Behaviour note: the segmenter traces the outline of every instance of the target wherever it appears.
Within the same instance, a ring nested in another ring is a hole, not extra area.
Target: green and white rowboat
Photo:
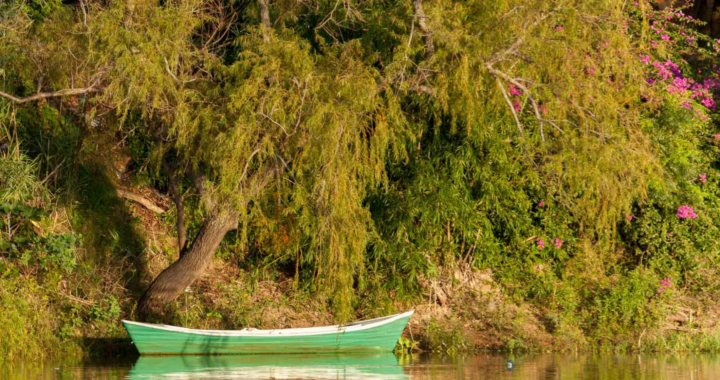
[[[123,324],[141,355],[196,355],[239,354],[296,353],[317,353],[340,352],[354,353],[371,352],[392,352],[413,311],[404,313],[341,325],[306,328],[269,330],[247,329],[233,331],[223,330],[200,330],[171,326],[128,321],[122,320]]]

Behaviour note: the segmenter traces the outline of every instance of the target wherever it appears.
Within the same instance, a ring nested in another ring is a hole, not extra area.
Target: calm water
[[[355,356],[341,355],[294,355],[179,357],[144,357],[134,360],[112,360],[101,363],[37,362],[0,363],[0,380],[49,379],[300,379],[366,379],[389,380],[412,379],[486,379],[549,380],[553,379],[572,380],[588,379],[599,380],[666,380],[701,380],[720,379],[720,356],[691,354],[683,355],[550,355],[520,356],[480,355],[458,358],[423,356],[397,358],[392,354]],[[512,368],[508,368],[510,359]]]

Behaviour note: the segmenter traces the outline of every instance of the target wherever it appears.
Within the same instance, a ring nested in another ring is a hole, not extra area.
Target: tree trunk
[[[176,211],[177,215],[176,220],[176,228],[178,236],[178,246],[179,256],[182,257],[186,251],[186,232],[184,214],[184,207],[182,201],[182,193],[179,188],[177,176],[173,172],[170,177],[169,184],[170,192],[176,207]]]
[[[263,28],[263,37],[265,42],[270,42],[270,30],[272,27],[270,20],[269,11],[269,0],[258,0],[260,20]]]
[[[706,5],[705,14],[703,18],[703,21],[710,23],[712,22],[712,16],[714,11],[715,5],[715,0],[706,0]]]
[[[701,19],[707,23],[704,27],[704,32],[714,38],[713,29],[714,31],[714,16],[716,5],[716,0],[706,0],[706,7]]]
[[[218,246],[228,231],[237,228],[238,216],[224,212],[216,212],[209,216],[204,222],[197,237],[187,251],[174,263],[160,273],[140,299],[138,306],[138,315],[142,321],[152,315],[161,315],[165,305],[179,296],[190,285],[202,275],[208,266]]]

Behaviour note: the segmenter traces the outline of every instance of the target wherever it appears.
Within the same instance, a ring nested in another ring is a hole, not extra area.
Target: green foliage
[[[23,9],[28,15],[32,20],[39,21],[50,15],[58,10],[62,5],[62,0],[31,0],[29,1],[22,1],[23,5]]]
[[[402,355],[403,354],[409,354],[418,350],[419,342],[405,337],[400,337],[394,349],[394,353]]]
[[[425,345],[428,350],[435,353],[454,354],[465,351],[469,348],[469,344],[463,331],[461,326],[457,325],[447,325],[439,324],[435,321],[431,321],[428,326],[427,335]]]
[[[6,250],[6,259],[15,259],[20,266],[30,269],[38,269],[47,272],[54,268],[69,273],[76,267],[75,249],[81,244],[75,235],[69,234],[61,234],[59,235],[52,235],[45,237],[29,237],[25,235],[14,236],[12,240],[8,241],[0,241],[0,249]]]
[[[53,310],[48,301],[43,295],[43,291],[34,280],[25,280],[9,277],[5,274],[0,274],[0,353],[4,359],[12,359],[20,356],[43,357],[62,350],[61,341],[55,334],[55,319],[48,316],[54,315]],[[69,352],[73,349],[69,345],[65,347]]]
[[[94,320],[100,322],[108,322],[115,321],[120,317],[121,309],[116,298],[110,295],[101,305],[93,305],[88,312],[88,316],[90,320]]]
[[[23,208],[23,204],[31,201],[41,201],[48,193],[36,176],[37,168],[37,164],[19,151],[18,145],[10,146],[12,139],[10,142],[3,145],[3,149],[0,152],[0,203],[5,213],[32,213],[28,207]],[[1,128],[0,134],[9,133],[10,132]],[[0,128],[3,127],[0,123]]]
[[[618,332],[636,331],[654,327],[660,321],[662,309],[658,306],[668,299],[665,295],[658,293],[660,279],[651,271],[639,269],[629,273],[622,281],[611,288],[604,291],[597,299],[596,314],[593,320],[596,325],[593,330],[602,343],[606,339],[618,336]]]

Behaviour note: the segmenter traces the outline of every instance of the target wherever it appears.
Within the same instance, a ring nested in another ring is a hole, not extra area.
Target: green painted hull
[[[267,335],[257,335],[266,333],[258,330],[251,336],[236,336],[231,332],[222,332],[203,330],[189,330],[172,327],[123,321],[124,325],[140,354],[145,355],[201,355],[246,354],[295,353],[328,353],[335,352],[352,353],[375,352],[392,352],[410,317],[411,312],[393,317],[389,317],[389,321],[372,323],[365,327],[347,327],[327,328],[335,331],[323,333],[310,333],[306,335],[291,334],[291,330],[273,330]],[[226,333],[231,335],[221,335]]]

